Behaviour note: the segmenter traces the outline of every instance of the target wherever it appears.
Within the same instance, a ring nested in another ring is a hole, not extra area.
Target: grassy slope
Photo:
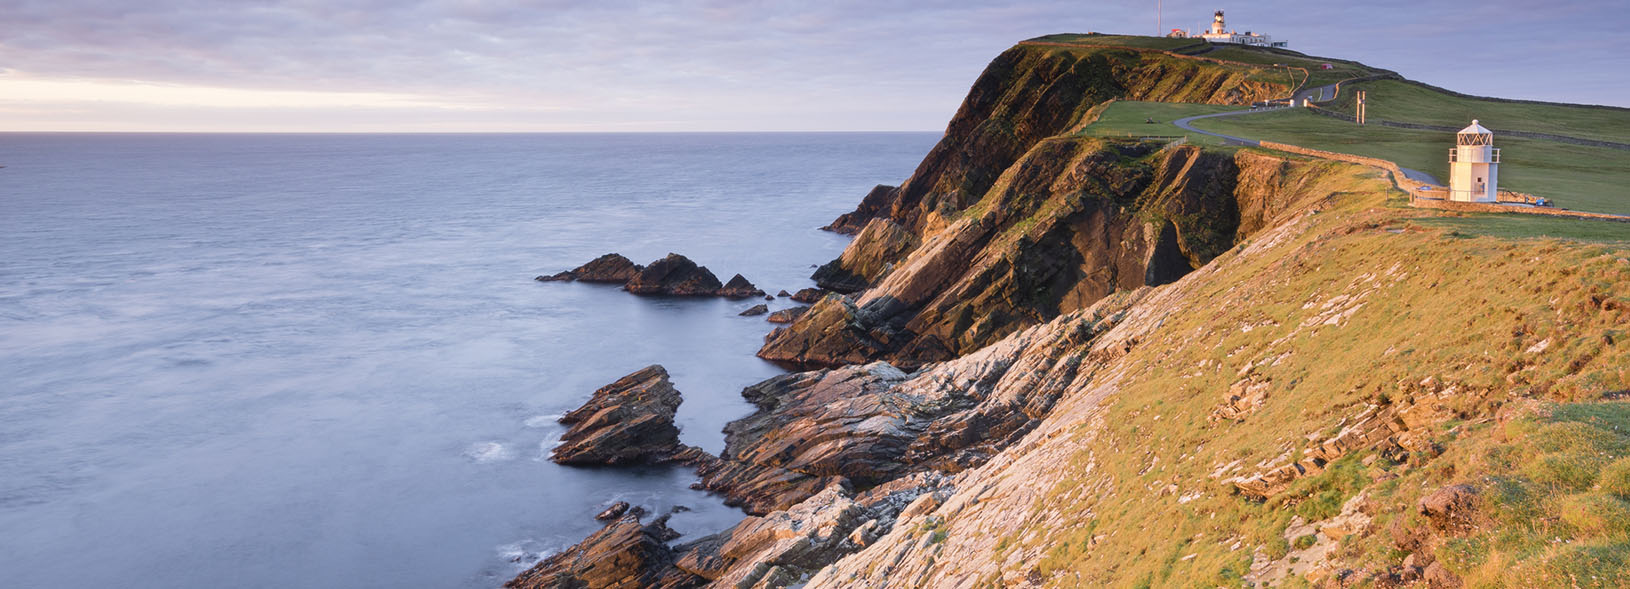
[[[1630,143],[1630,109],[1592,108],[1574,105],[1514,103],[1455,96],[1401,81],[1381,80],[1352,85],[1369,91],[1371,118],[1457,127],[1477,117],[1493,127]],[[1630,215],[1630,152],[1509,136],[1496,138],[1502,150],[1501,187],[1552,198],[1565,208]],[[1388,159],[1447,181],[1447,151],[1454,141],[1449,133],[1356,125],[1296,110],[1239,118],[1206,119],[1195,123],[1199,128],[1246,137],[1270,140],[1320,149]],[[1354,62],[1309,56],[1289,51],[1239,47],[1219,47],[1204,56],[1262,66],[1252,71],[1250,79],[1286,83],[1285,69],[1272,67],[1274,63],[1308,68],[1311,86],[1386,72]],[[1099,122],[1084,129],[1083,134],[1098,136],[1156,135],[1190,135],[1191,141],[1214,146],[1216,140],[1168,127],[1156,130],[1143,123],[1145,117],[1164,122],[1187,115],[1214,112],[1218,109],[1144,103],[1117,103],[1103,112]],[[1194,44],[1196,40],[1112,35],[1053,35],[1036,40],[1085,46],[1108,45],[1171,50]],[[1352,110],[1352,93],[1346,90],[1330,108],[1344,112]],[[1334,64],[1335,70],[1317,70],[1320,63]]]
[[[1284,532],[1294,516],[1313,522],[1335,515],[1349,498],[1362,491],[1374,505],[1376,523],[1341,541],[1337,554],[1343,565],[1378,570],[1402,561],[1386,530],[1395,521],[1420,525],[1413,505],[1424,493],[1449,483],[1470,482],[1480,487],[1486,526],[1435,548],[1434,555],[1473,586],[1503,586],[1520,580],[1545,584],[1583,578],[1582,586],[1624,586],[1630,579],[1630,406],[1613,399],[1630,390],[1630,314],[1630,242],[1598,244],[1460,236],[1416,221],[1434,212],[1375,206],[1397,193],[1363,168],[1329,163],[1330,173],[1308,187],[1346,191],[1345,203],[1318,215],[1309,231],[1252,256],[1226,255],[1189,287],[1190,297],[1117,366],[1125,378],[1096,442],[1082,445],[1075,460],[1059,467],[1055,491],[1034,506],[1038,513],[1063,514],[1066,526],[1028,524],[1004,538],[997,551],[1041,547],[1048,555],[1032,571],[1061,585],[1156,586],[1243,586],[1255,553],[1278,559],[1296,548]],[[1366,403],[1402,403],[1418,394],[1422,381],[1439,383],[1444,405],[1461,415],[1429,429],[1444,454],[1411,456],[1401,464],[1367,450],[1352,453],[1266,502],[1248,501],[1211,474],[1235,461],[1247,470],[1300,453],[1310,435],[1329,436]],[[1267,402],[1241,421],[1207,419],[1234,384],[1247,374],[1272,384]],[[1547,411],[1504,422],[1491,419],[1498,406],[1561,402]],[[1333,300],[1356,311],[1338,325],[1308,324]]]
[[[1276,64],[1302,69],[1294,71],[1295,78],[1299,83],[1306,77],[1305,86],[1312,87],[1326,85],[1358,77],[1368,76],[1385,72],[1355,62],[1314,57],[1287,50],[1276,50],[1252,47],[1230,46],[1219,48],[1203,55],[1206,57],[1269,66]],[[1329,64],[1334,67],[1330,70],[1324,70],[1319,67],[1323,64]],[[1284,69],[1278,69],[1279,75],[1283,76]]]
[[[1630,109],[1611,109],[1564,105],[1510,103],[1449,95],[1421,86],[1400,81],[1383,80],[1355,84],[1349,88],[1367,90],[1368,115],[1373,119],[1419,123],[1459,128],[1465,126],[1473,119],[1479,119],[1485,127],[1554,134],[1591,139],[1630,143]],[[1353,94],[1345,88],[1341,95],[1326,107],[1339,112],[1352,113],[1354,109]]]
[[[1503,150],[1499,184],[1504,188],[1553,198],[1564,208],[1630,215],[1630,151],[1615,150],[1538,140],[1496,136],[1496,145]],[[1447,154],[1454,141],[1452,133],[1391,128],[1370,125],[1361,127],[1351,123],[1298,110],[1290,110],[1257,115],[1200,120],[1195,127],[1256,139],[1270,140],[1319,149],[1387,159],[1406,167],[1422,170],[1446,182],[1448,170]]]
[[[1127,101],[1119,101],[1106,107],[1094,122],[1081,130],[1082,135],[1102,137],[1187,136],[1193,142],[1209,145],[1219,145],[1221,140],[1210,136],[1185,131],[1169,124],[1174,120],[1189,116],[1239,110],[1241,106]],[[1157,124],[1147,124],[1148,119],[1153,119]]]

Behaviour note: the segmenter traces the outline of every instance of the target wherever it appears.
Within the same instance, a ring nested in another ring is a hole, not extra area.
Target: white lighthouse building
[[[1473,120],[1471,125],[1457,133],[1456,147],[1449,152],[1450,170],[1450,200],[1468,202],[1496,202],[1498,165],[1500,160],[1500,150],[1492,147],[1492,132],[1481,126],[1477,120]]]
[[[1223,10],[1219,10],[1214,13],[1213,21],[1210,27],[1195,35],[1186,35],[1200,37],[1215,43],[1229,43],[1265,47],[1273,47],[1282,48],[1289,44],[1285,41],[1273,41],[1271,36],[1248,31],[1241,33],[1227,29]]]

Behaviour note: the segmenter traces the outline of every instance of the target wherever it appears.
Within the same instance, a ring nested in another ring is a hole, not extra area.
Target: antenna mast
[[[1161,15],[1162,11],[1161,6],[1161,0],[1157,0],[1157,32],[1156,36],[1163,36],[1163,27],[1161,19]]]

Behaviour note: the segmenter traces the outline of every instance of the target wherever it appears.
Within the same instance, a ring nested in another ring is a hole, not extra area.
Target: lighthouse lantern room
[[[1457,133],[1457,145],[1449,151],[1450,171],[1450,200],[1468,202],[1496,202],[1498,165],[1500,160],[1500,150],[1493,147],[1491,130],[1481,126],[1477,120],[1473,120],[1471,125]]]

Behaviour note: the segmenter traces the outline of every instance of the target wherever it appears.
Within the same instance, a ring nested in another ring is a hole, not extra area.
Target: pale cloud
[[[143,0],[0,0],[0,67],[26,71],[39,84],[24,102],[17,88],[0,88],[0,129],[40,129],[51,120],[118,129],[163,127],[195,129],[376,130],[941,130],[983,65],[1015,41],[1048,33],[1089,31],[1154,33],[1154,2],[1058,0],[834,0],[823,2],[780,0],[598,0]],[[1289,0],[1262,0],[1234,5],[1184,0],[1166,0],[1166,28],[1201,24],[1215,8],[1227,8],[1231,24],[1290,39],[1295,50],[1362,61],[1471,94],[1630,105],[1630,58],[1616,45],[1630,21],[1617,0],[1563,2],[1380,0],[1358,4],[1314,4]],[[71,109],[75,116],[42,117],[19,113]]]
[[[155,106],[188,106],[245,109],[313,109],[336,108],[409,109],[450,109],[459,110],[492,109],[493,105],[453,102],[418,95],[376,92],[338,92],[244,89],[128,81],[68,80],[31,79],[14,75],[0,76],[0,104],[71,105],[78,103],[126,103]]]

